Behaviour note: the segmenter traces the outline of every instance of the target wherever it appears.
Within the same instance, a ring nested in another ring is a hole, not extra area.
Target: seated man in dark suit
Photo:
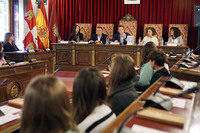
[[[103,34],[103,30],[102,27],[97,27],[96,31],[96,35],[95,33],[89,41],[89,43],[101,44],[100,43],[106,44],[107,35],[105,34]]]
[[[124,32],[124,26],[123,25],[119,25],[118,30],[119,33],[115,34],[115,35],[111,41],[115,42],[119,42],[120,44],[125,45],[127,44],[127,36],[130,36],[130,34],[126,32]]]

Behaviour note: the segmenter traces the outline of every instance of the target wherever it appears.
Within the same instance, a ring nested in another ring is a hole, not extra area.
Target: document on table
[[[14,119],[19,119],[20,117],[19,113],[21,112],[21,109],[19,109],[5,105],[3,106],[1,106],[0,109],[5,115],[0,117],[0,125],[2,125],[11,121],[16,120]]]
[[[185,108],[186,101],[187,100],[178,98],[174,98],[172,99],[173,107],[184,108]]]
[[[134,133],[169,133],[167,132],[166,132],[158,130],[151,128],[146,127],[135,124],[135,125],[132,126],[132,131],[134,131]]]
[[[184,86],[183,91],[197,86],[197,82],[186,81],[182,81],[180,82],[184,84]]]

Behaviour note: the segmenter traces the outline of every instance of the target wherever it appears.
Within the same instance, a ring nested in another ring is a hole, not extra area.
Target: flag
[[[58,35],[59,37],[58,27],[57,14],[56,9],[55,0],[53,0],[52,9],[52,10],[49,16],[50,16],[49,19],[50,19],[49,24],[49,26],[50,30],[49,28],[50,34],[49,32],[49,37],[51,41],[51,42],[56,43],[58,42]]]
[[[25,16],[24,20],[25,18],[24,29],[25,37],[23,41],[24,47],[27,51],[27,49],[32,50],[38,47],[36,45],[37,32],[36,23],[35,16],[34,14],[31,0],[29,0],[28,6],[26,12]]]
[[[42,1],[41,6],[36,19],[37,30],[38,44],[38,48],[44,50],[42,49],[46,48],[44,49],[49,48],[49,30],[47,18],[44,4],[43,0]]]

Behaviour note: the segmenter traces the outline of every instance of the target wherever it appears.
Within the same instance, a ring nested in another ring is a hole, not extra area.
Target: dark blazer
[[[10,43],[6,43],[4,46],[4,52],[10,52],[15,51],[19,51],[19,50],[15,44],[14,44],[16,48],[16,50]]]
[[[71,34],[68,39],[68,41],[72,41],[73,40],[77,42],[77,38],[75,38],[75,35]],[[80,39],[80,41],[83,41],[83,35],[84,34],[80,33],[78,35]]]
[[[100,37],[100,42],[101,40],[103,44],[106,44],[106,40],[107,36],[106,34],[102,34],[101,39]],[[93,40],[95,42],[97,40],[98,40],[97,34],[94,34],[90,40],[87,41]]]
[[[120,33],[119,33],[115,34],[115,35],[111,41],[115,42],[113,41],[117,40],[118,40],[119,43],[120,41]],[[123,32],[126,34],[126,38],[124,38],[124,43],[126,46],[127,43],[127,39],[126,41],[127,36],[130,36],[130,34],[126,32]]]
[[[152,75],[152,80],[151,78],[150,85],[151,85],[155,82],[162,76],[168,76],[169,74],[168,70],[164,67],[164,68],[161,69],[157,71]]]
[[[128,80],[121,82],[119,85],[108,97],[109,102],[111,106],[112,111],[117,115],[118,115],[127,107],[136,99],[137,99],[138,95],[134,87],[134,84],[132,80]]]

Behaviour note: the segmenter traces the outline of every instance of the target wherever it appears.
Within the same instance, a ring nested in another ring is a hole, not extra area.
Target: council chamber
[[[200,90],[200,0],[144,0],[2,0],[0,3],[0,17],[2,21],[0,24],[1,33],[0,34],[0,111],[0,133],[98,133],[196,133],[200,132]]]

